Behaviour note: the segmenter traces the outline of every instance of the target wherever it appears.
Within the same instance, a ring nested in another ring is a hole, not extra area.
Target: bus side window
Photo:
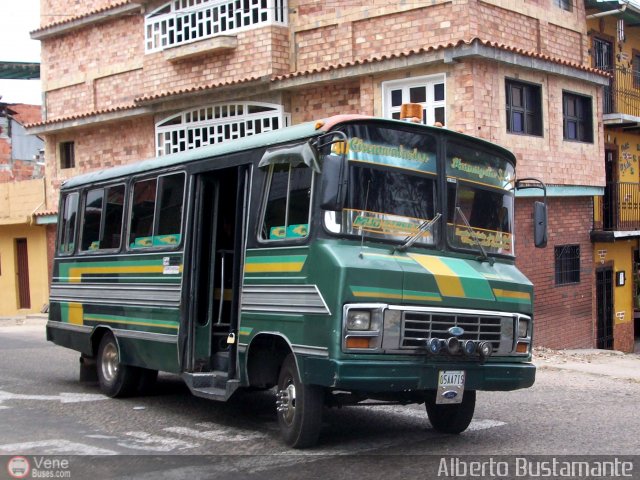
[[[82,219],[81,250],[85,251],[90,250],[96,250],[100,248],[100,230],[102,218],[102,213],[104,193],[104,188],[90,190],[86,192]]]
[[[63,254],[69,254],[73,253],[75,246],[75,239],[77,215],[79,193],[72,193],[65,196],[62,201],[63,209],[61,218],[61,222],[59,238],[58,253]]]
[[[125,188],[124,185],[118,185],[107,189],[106,200],[104,207],[103,221],[104,223],[100,244],[100,248],[105,249],[112,249],[119,248],[122,234],[122,224],[124,209]]]
[[[153,222],[155,206],[157,179],[153,179],[140,181],[134,184],[133,201],[132,203],[129,236],[129,243],[131,248],[149,247],[152,246],[152,242]]]
[[[287,164],[275,164],[271,168],[267,189],[268,189],[261,234],[262,240],[274,240],[306,237],[308,233],[310,212],[310,205],[313,171],[305,165],[294,167]]]
[[[184,194],[184,188],[185,178],[184,174],[177,174],[160,177],[160,201],[158,215],[159,216],[156,235],[176,235],[180,233],[182,220],[182,210]]]
[[[134,184],[133,202],[131,212],[131,223],[129,232],[129,242],[130,248],[160,247],[174,247],[180,243],[184,195],[185,173],[178,173],[140,181]]]

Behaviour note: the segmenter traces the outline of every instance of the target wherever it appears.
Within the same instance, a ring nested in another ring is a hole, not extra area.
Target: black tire
[[[113,334],[109,332],[104,334],[100,342],[97,359],[97,369],[99,385],[103,393],[111,398],[129,396],[136,392],[139,385],[140,375],[140,369],[120,363],[119,354],[119,347]]]
[[[278,409],[277,415],[282,437],[287,445],[294,448],[306,448],[316,445],[321,426],[325,392],[321,386],[306,385],[301,382],[294,355],[290,353],[285,359],[281,367],[278,381],[277,392],[278,399],[277,403]]]
[[[476,390],[464,391],[463,399],[460,404],[435,404],[435,392],[427,397],[425,404],[429,420],[435,430],[441,433],[454,434],[458,434],[466,430],[473,418],[476,400]]]

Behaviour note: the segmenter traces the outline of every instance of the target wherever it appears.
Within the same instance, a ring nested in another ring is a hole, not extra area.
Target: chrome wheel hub
[[[117,347],[114,343],[108,343],[103,350],[101,362],[101,367],[102,375],[105,380],[110,383],[114,381],[119,369],[119,361]]]
[[[291,383],[284,389],[279,390],[276,394],[276,405],[278,413],[282,414],[285,421],[289,424],[292,422],[295,414],[296,394],[295,384]]]

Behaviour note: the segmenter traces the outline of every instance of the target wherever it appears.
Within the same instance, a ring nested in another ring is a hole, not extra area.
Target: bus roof
[[[371,121],[385,123],[407,125],[405,121],[358,115],[337,115],[323,120],[304,123],[238,139],[145,160],[129,164],[83,174],[66,180],[62,185],[61,190],[72,189],[83,185],[101,182],[160,169],[175,167],[187,163],[228,154],[300,140],[324,134],[342,124],[354,122]],[[440,127],[435,127],[418,124],[410,124],[433,132],[452,136],[482,144],[498,150],[515,163],[515,157],[509,150],[481,139]]]

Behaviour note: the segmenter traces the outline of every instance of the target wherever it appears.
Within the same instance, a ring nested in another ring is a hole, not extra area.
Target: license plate
[[[436,398],[436,404],[452,404],[461,403],[464,393],[465,371],[439,371],[438,382],[438,388]]]

